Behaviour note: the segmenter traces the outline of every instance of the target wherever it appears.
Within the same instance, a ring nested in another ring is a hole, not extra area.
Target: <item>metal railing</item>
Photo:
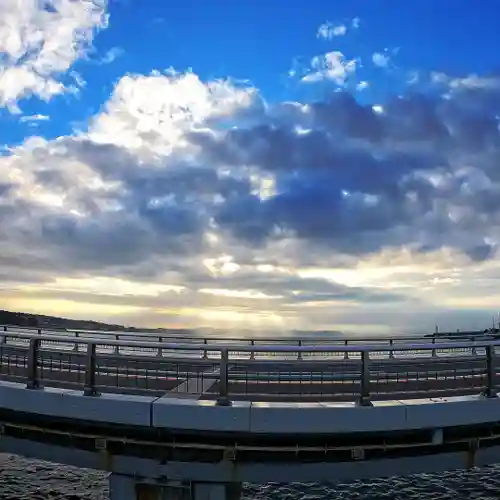
[[[0,332],[0,378],[25,382],[28,389],[40,389],[43,385],[83,389],[86,396],[97,396],[102,392],[165,394],[216,400],[219,405],[228,405],[235,400],[264,401],[355,401],[362,405],[369,405],[375,400],[457,395],[482,393],[487,397],[496,397],[497,385],[496,347],[500,348],[500,341],[486,340],[407,344],[339,345],[241,345],[225,344],[99,340],[84,340],[71,336]],[[207,357],[206,352],[217,353]]]
[[[400,345],[437,343],[443,340],[456,342],[463,341],[469,341],[476,344],[482,340],[494,339],[493,334],[477,332],[453,332],[453,337],[447,338],[416,336],[384,337],[366,337],[340,338],[333,335],[321,336],[312,335],[305,337],[266,337],[246,338],[227,336],[214,336],[182,335],[166,332],[159,334],[135,332],[85,331],[45,330],[41,328],[0,325],[0,332],[9,333],[28,333],[61,337],[73,337],[83,343],[98,340],[103,347],[108,340],[128,342],[135,341],[152,343],[149,350],[153,352],[152,344],[177,343],[187,343],[211,345],[229,344],[233,347],[240,346],[256,347],[269,345],[304,346],[343,346],[347,357],[349,354],[349,347],[363,345],[384,345],[395,348]],[[217,352],[208,348],[203,351],[206,358],[211,354],[217,356]],[[296,351],[297,359],[304,357],[300,349]],[[114,344],[116,353],[120,352],[120,344]],[[156,350],[158,355],[162,354],[162,348],[160,345]],[[77,341],[74,345],[74,349],[78,352],[79,344]],[[456,347],[453,354],[457,354],[461,349]],[[431,355],[436,356],[435,349]]]

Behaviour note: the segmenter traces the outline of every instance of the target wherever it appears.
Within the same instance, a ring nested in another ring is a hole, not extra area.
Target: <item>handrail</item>
[[[98,335],[116,337],[135,337],[147,339],[164,338],[189,340],[237,342],[276,342],[280,344],[289,343],[319,342],[358,343],[364,342],[373,343],[379,341],[395,342],[419,340],[425,340],[433,338],[451,338],[455,339],[479,337],[487,337],[492,334],[481,331],[445,332],[436,337],[427,337],[427,334],[403,336],[357,337],[351,338],[345,337],[325,336],[299,336],[267,337],[269,336],[248,338],[221,336],[183,335],[178,333],[166,332],[143,333],[139,332],[117,331],[106,330],[100,331],[89,331],[74,329],[66,330],[46,329],[38,327],[24,327],[16,325],[0,325],[0,328],[7,328],[10,330],[32,330],[43,333],[44,329],[49,332],[65,332],[76,336],[83,335]]]
[[[28,339],[38,339],[42,341],[65,343],[127,347],[146,348],[158,348],[174,350],[207,351],[220,352],[224,350],[236,352],[260,353],[271,352],[300,352],[304,353],[325,352],[351,352],[355,353],[368,352],[381,352],[427,350],[481,348],[491,346],[500,346],[500,340],[477,340],[465,342],[455,341],[451,342],[403,344],[392,345],[384,344],[372,344],[367,346],[331,345],[303,345],[299,346],[287,345],[235,345],[230,343],[226,344],[182,343],[178,342],[168,343],[154,341],[146,342],[132,340],[128,341],[108,339],[85,339],[67,336],[19,333],[0,332],[0,337]]]

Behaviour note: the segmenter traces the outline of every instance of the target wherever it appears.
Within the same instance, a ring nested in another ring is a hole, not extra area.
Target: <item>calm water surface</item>
[[[290,484],[286,485],[270,483],[262,486],[246,485],[243,494],[244,500],[311,500],[315,499],[354,500],[498,500],[500,496],[500,466],[464,472],[454,472],[432,475],[418,475],[402,478],[366,481],[358,481],[342,484]],[[107,474],[101,472],[56,465],[45,462],[29,460],[17,456],[0,454],[0,500],[108,500]]]

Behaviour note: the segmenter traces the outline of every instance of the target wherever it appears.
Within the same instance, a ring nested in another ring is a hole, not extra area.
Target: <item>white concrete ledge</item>
[[[232,407],[219,407],[213,401],[182,400],[170,397],[160,398],[153,403],[152,424],[156,427],[212,431],[249,432],[259,434],[304,434],[374,432],[386,432],[402,430],[428,429],[500,422],[500,398],[489,399],[481,396],[447,398],[374,402],[372,407],[360,407],[352,403],[261,403],[235,402]]]
[[[334,432],[338,433],[363,432],[377,432],[393,430],[404,424],[406,416],[406,407],[398,402],[394,404],[379,407],[376,403],[373,407],[360,407],[352,403],[285,403],[269,405],[265,403],[252,403],[250,431],[261,434],[283,433],[306,434],[326,434]]]
[[[248,402],[233,402],[232,406],[218,406],[215,401],[208,401],[176,398],[171,396],[156,399],[152,406],[152,426],[159,428],[173,428],[185,430],[199,429],[204,431],[221,432],[249,432],[252,403]]]
[[[494,423],[500,422],[500,397],[488,398],[480,396],[472,396],[394,401],[374,402],[372,407],[360,407],[352,403],[264,403],[234,402],[230,407],[218,406],[215,402],[175,397],[171,395],[160,398],[119,394],[103,394],[98,397],[85,396],[79,391],[51,388],[36,390],[25,389],[24,384],[0,381],[0,408],[33,414],[114,424],[207,432],[234,432],[264,434],[328,434],[335,433],[380,432],[439,428]]]
[[[500,398],[487,398],[479,395],[477,396],[460,396],[444,398],[434,398],[422,400],[407,400],[403,401],[406,407],[406,423],[408,427],[415,428],[415,426],[424,427],[447,427],[480,424],[494,422],[500,422]]]
[[[257,433],[294,433],[299,434],[332,433],[379,432],[426,429],[494,423],[500,422],[500,399],[477,396],[456,397],[395,401],[384,401],[374,402],[372,407],[360,407],[352,403],[318,403],[300,404],[288,403],[274,404],[252,403],[251,420],[250,431]]]
[[[98,397],[84,396],[81,391],[53,388],[35,389],[26,389],[25,384],[10,382],[0,381],[0,408],[9,410],[36,414],[53,417],[87,420],[105,423],[144,426],[151,426],[151,404],[156,398],[152,397],[117,394],[103,394]]]

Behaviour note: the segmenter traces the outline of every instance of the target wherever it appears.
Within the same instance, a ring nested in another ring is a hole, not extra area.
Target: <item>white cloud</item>
[[[317,38],[325,39],[326,40],[330,40],[335,37],[342,36],[346,35],[347,31],[347,26],[343,24],[335,25],[330,22],[326,22],[318,27],[317,34]]]
[[[347,32],[347,27],[344,25],[340,25],[333,28],[333,35],[336,36],[344,36]]]
[[[32,122],[49,121],[50,117],[46,115],[38,114],[34,114],[36,115],[27,115],[20,117],[20,121],[23,122],[27,122],[31,123]]]
[[[0,69],[0,107],[7,107],[13,112],[19,112],[18,101],[28,96],[34,95],[41,99],[48,101],[55,95],[72,89],[71,85],[64,83],[61,78],[67,73],[75,61],[85,56],[91,47],[96,30],[105,28],[109,20],[106,12],[107,0],[46,0],[42,2],[38,0],[1,0],[0,5],[0,55],[2,62]]]
[[[91,122],[89,137],[96,142],[114,144],[138,151],[154,151],[159,154],[168,154],[174,148],[183,144],[183,136],[194,128],[202,126],[208,120],[240,117],[247,113],[259,112],[262,102],[256,90],[248,85],[239,85],[235,82],[220,80],[213,81],[206,84],[194,73],[177,74],[174,70],[163,73],[156,71],[149,75],[128,75],[121,78],[103,109]]]
[[[453,77],[441,72],[431,72],[431,79],[433,83],[446,85],[453,90],[496,90],[500,89],[500,77],[486,77],[475,74],[471,74],[464,77]]]
[[[351,23],[351,27],[354,29],[358,29],[360,25],[361,21],[359,17],[356,17],[352,19]]]
[[[365,81],[361,81],[357,84],[356,88],[358,91],[362,91],[368,88],[369,86],[369,82]]]
[[[372,55],[372,60],[373,62],[376,66],[384,68],[388,66],[390,62],[390,56],[386,53],[379,53],[377,52]]]
[[[107,51],[101,59],[100,62],[103,64],[109,64],[111,63],[123,54],[123,50],[121,48],[117,47],[113,47]]]
[[[343,85],[349,77],[355,73],[357,64],[355,60],[346,60],[342,52],[338,51],[333,51],[323,55],[314,57],[311,61],[311,71],[302,78],[302,81],[310,83],[327,80],[332,81],[339,85]]]

